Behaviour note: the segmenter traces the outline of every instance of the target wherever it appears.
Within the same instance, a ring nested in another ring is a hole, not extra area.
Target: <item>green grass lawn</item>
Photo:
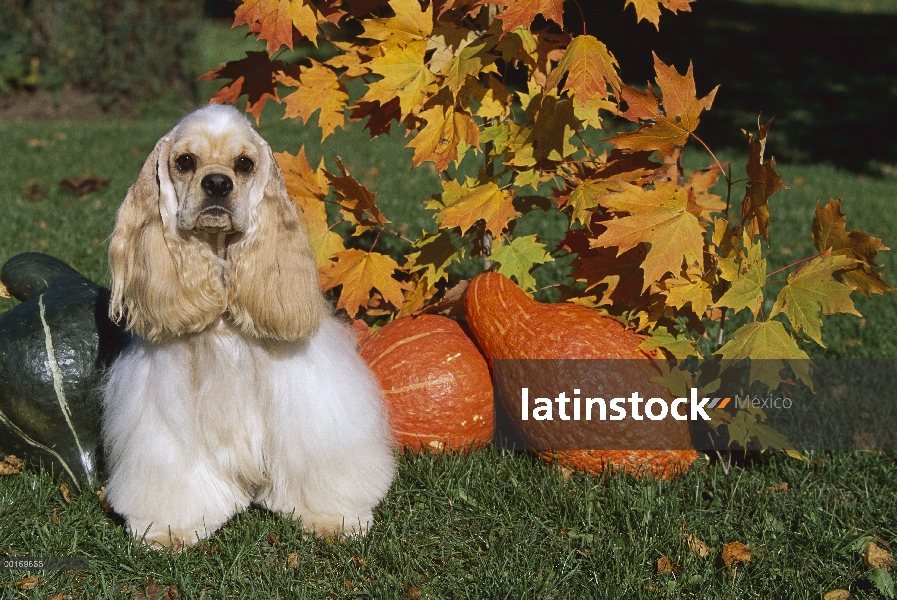
[[[885,598],[868,578],[859,551],[870,541],[894,548],[897,543],[897,466],[894,455],[866,452],[818,453],[805,462],[770,453],[731,468],[701,460],[682,478],[666,482],[612,475],[569,477],[527,455],[488,449],[466,455],[405,455],[399,458],[399,478],[376,514],[377,524],[365,539],[310,539],[296,523],[255,508],[233,519],[208,542],[182,554],[152,552],[133,544],[90,491],[64,499],[53,479],[30,468],[22,475],[0,477],[0,552],[20,556],[86,556],[92,568],[84,573],[0,571],[0,598],[143,598],[150,578],[164,590],[175,585],[179,598],[820,598],[831,589],[850,589],[852,598]],[[107,247],[115,212],[157,139],[175,123],[169,118],[150,118],[129,123],[0,123],[4,160],[0,162],[0,264],[19,252],[38,251],[58,256],[101,284],[108,285]],[[897,177],[864,175],[825,164],[781,164],[778,170],[791,189],[772,196],[770,271],[812,253],[810,225],[816,201],[843,196],[849,229],[862,229],[897,247]],[[399,134],[370,141],[356,124],[320,144],[317,129],[267,116],[259,129],[276,151],[296,152],[304,144],[311,163],[340,156],[352,174],[376,192],[387,216],[413,236],[433,225],[421,202],[439,189],[435,174],[426,167],[410,173],[410,152]],[[814,350],[814,356],[853,358],[897,358],[897,293],[869,299],[854,297],[862,318],[844,315],[825,318],[825,350]],[[211,68],[253,46],[239,32],[215,25],[206,45]],[[731,573],[717,562],[724,544],[738,540],[753,549],[751,560]],[[108,186],[82,197],[60,189],[58,181],[87,174],[110,180]],[[736,177],[743,172],[745,155],[723,148],[719,158],[733,162]],[[897,253],[883,254],[886,280],[897,283]],[[691,535],[710,546],[707,558],[691,553],[683,539]],[[682,570],[658,574],[657,561],[666,556]],[[690,170],[710,163],[696,151],[685,158]],[[816,0],[815,7],[840,10],[852,3]],[[875,11],[894,13],[892,2],[881,0],[869,3]],[[34,588],[19,590],[15,585],[31,574],[37,578]],[[773,127],[768,153],[776,154],[776,131]],[[208,97],[217,86],[203,83],[200,92]],[[0,299],[0,313],[17,302]]]

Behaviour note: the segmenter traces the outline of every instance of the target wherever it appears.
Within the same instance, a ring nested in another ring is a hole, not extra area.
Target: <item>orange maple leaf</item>
[[[592,247],[617,247],[619,255],[641,243],[649,243],[650,247],[642,267],[644,274],[643,292],[652,284],[661,280],[666,273],[678,274],[685,258],[693,261],[702,259],[704,245],[703,228],[695,215],[688,211],[688,192],[673,182],[659,182],[653,190],[647,190],[636,185],[620,182],[622,192],[602,198],[602,206],[615,213],[627,213],[628,215],[609,221],[600,222],[607,230],[596,239],[591,240]]]
[[[457,148],[459,143],[463,142],[470,146],[479,147],[479,128],[469,113],[456,111],[452,106],[445,107],[437,106],[422,112],[419,116],[427,121],[426,126],[405,146],[414,148],[413,165],[415,167],[428,160],[434,162],[437,170],[441,171],[447,168],[450,162],[457,159],[458,155]]]
[[[529,29],[536,16],[541,14],[544,18],[552,20],[563,28],[563,0],[480,0],[479,5],[493,4],[506,7],[504,11],[499,12],[496,16],[502,23],[502,29],[504,33],[511,31],[520,26]]]
[[[245,58],[227,63],[216,69],[203,74],[199,79],[210,81],[217,79],[231,79],[232,83],[226,85],[211,97],[210,102],[219,103],[235,103],[240,96],[248,95],[246,111],[254,115],[258,124],[262,110],[267,100],[274,100],[279,102],[276,85],[276,74],[284,70],[287,66],[281,61],[272,61],[265,52],[248,51]]]
[[[267,40],[267,54],[272,54],[282,45],[286,45],[289,49],[293,50],[293,25],[305,37],[317,46],[317,23],[327,19],[307,0],[246,0],[236,9],[233,27],[246,24],[258,33],[259,39]]]
[[[297,208],[311,243],[317,266],[321,268],[329,264],[333,256],[344,248],[343,239],[330,229],[324,200],[329,188],[321,166],[316,172],[309,164],[303,146],[295,157],[286,152],[273,153],[283,173],[290,197]]]
[[[345,128],[344,108],[348,100],[348,94],[345,87],[337,76],[335,72],[310,58],[311,67],[301,66],[298,80],[284,73],[277,73],[275,80],[285,85],[298,88],[295,92],[283,98],[282,102],[286,104],[286,110],[283,118],[292,118],[299,117],[307,124],[313,113],[319,110],[318,123],[322,131],[322,142],[335,131],[336,127]]]
[[[575,38],[567,48],[557,67],[551,72],[545,85],[546,91],[554,89],[565,74],[569,75],[562,89],[571,90],[574,99],[581,105],[585,105],[593,96],[598,95],[606,99],[608,95],[608,85],[615,90],[619,90],[622,83],[616,70],[619,66],[616,60],[603,43],[590,35],[582,35]]]
[[[631,4],[635,7],[638,21],[647,20],[655,25],[659,31],[659,22],[661,11],[659,6],[663,6],[675,13],[679,11],[690,12],[691,8],[690,3],[695,0],[626,0],[624,9]]]
[[[395,17],[369,19],[361,21],[365,31],[359,37],[374,39],[394,44],[405,44],[414,41],[424,40],[432,33],[433,25],[433,7],[432,3],[423,11],[419,0],[390,0],[389,5],[395,13]]]
[[[344,309],[353,318],[357,313],[359,308],[367,306],[374,288],[382,294],[383,299],[397,307],[403,304],[403,291],[409,285],[393,278],[393,274],[399,269],[399,265],[389,256],[375,252],[368,252],[357,249],[348,249],[337,253],[334,262],[320,270],[321,287],[324,292],[342,284],[342,288],[336,309]]]
[[[637,131],[625,132],[606,139],[620,149],[630,151],[657,150],[660,157],[670,154],[676,146],[684,146],[690,133],[696,129],[699,123],[699,116],[702,111],[710,108],[719,85],[703,98],[697,98],[692,63],[685,75],[680,75],[673,66],[666,65],[655,54],[654,58],[657,84],[662,93],[662,110],[650,83],[645,93],[623,85],[622,95],[627,101],[628,109],[621,115],[631,120],[645,122]]]
[[[779,190],[788,188],[775,170],[776,163],[774,157],[764,164],[763,160],[767,135],[772,119],[764,125],[759,127],[756,139],[752,134],[748,134],[749,144],[749,155],[746,171],[750,180],[742,204],[741,223],[748,222],[748,233],[752,237],[760,233],[768,243],[769,235],[769,219],[768,200],[770,196]]]

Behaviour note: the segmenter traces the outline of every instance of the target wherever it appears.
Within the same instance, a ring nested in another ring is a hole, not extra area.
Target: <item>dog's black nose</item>
[[[226,196],[233,190],[233,183],[231,179],[225,175],[221,174],[210,174],[202,178],[201,186],[209,196],[221,198]]]

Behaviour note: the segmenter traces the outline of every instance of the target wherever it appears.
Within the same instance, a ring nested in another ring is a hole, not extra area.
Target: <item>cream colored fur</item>
[[[372,523],[372,511],[386,493],[394,476],[392,442],[378,385],[355,349],[352,335],[333,317],[320,292],[311,248],[270,148],[233,107],[210,105],[191,114],[158,142],[120,208],[110,245],[113,320],[125,319],[133,340],[112,366],[104,392],[103,434],[109,477],[105,493],[114,509],[126,518],[131,534],[151,544],[179,547],[210,535],[233,515],[253,502],[302,521],[304,526],[319,533],[362,532]],[[209,214],[201,180],[207,174],[224,174],[233,182],[226,209]],[[241,156],[251,160],[255,168],[246,174],[233,167]],[[186,153],[194,158],[194,169],[179,169],[175,161]]]

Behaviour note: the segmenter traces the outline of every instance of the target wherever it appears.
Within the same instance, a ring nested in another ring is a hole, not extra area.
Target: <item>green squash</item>
[[[100,414],[103,373],[120,351],[126,339],[124,331],[108,319],[109,291],[92,282],[61,261],[41,253],[24,253],[11,258],[0,271],[0,279],[11,294],[22,303],[0,315],[0,454],[12,454],[35,466],[41,465],[79,488],[82,481],[94,487],[100,483]]]

